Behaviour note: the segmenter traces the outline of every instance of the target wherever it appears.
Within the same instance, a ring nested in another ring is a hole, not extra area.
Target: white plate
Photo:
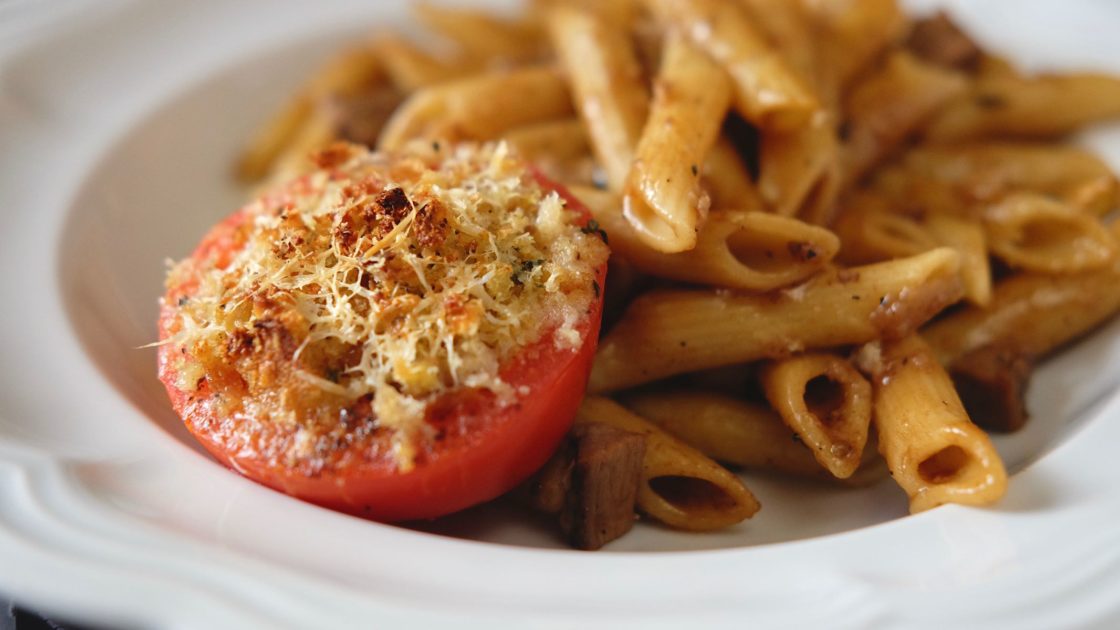
[[[371,523],[307,505],[252,484],[216,465],[189,439],[155,379],[154,351],[135,349],[152,340],[165,258],[185,255],[207,226],[237,206],[242,196],[227,177],[231,160],[263,115],[348,34],[404,15],[404,4],[364,0],[159,3],[9,0],[0,5],[0,476],[0,589],[31,605],[90,621],[170,627],[323,627],[360,624],[485,626],[514,622],[546,627],[675,625],[700,622],[734,626],[941,627],[951,623],[1006,628],[1103,625],[1120,613],[1120,471],[1112,458],[1120,438],[1120,324],[1112,326],[1041,367],[1029,400],[1034,417],[1027,431],[997,441],[1014,474],[1010,493],[996,510],[947,507],[904,519],[904,496],[887,482],[869,489],[843,491],[750,478],[765,507],[753,521],[716,535],[685,535],[644,524],[603,553],[560,552],[548,530],[493,505],[424,528],[469,540]],[[982,40],[1032,68],[1100,68],[1120,72],[1120,5],[1110,0],[1069,1],[988,0],[950,3]],[[1120,167],[1120,128],[1087,136],[1086,140]]]

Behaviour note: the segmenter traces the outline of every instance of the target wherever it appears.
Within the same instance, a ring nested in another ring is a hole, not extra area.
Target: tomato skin
[[[574,350],[557,350],[551,331],[533,346],[524,349],[501,369],[501,377],[519,393],[514,402],[502,407],[491,398],[457,400],[454,391],[445,402],[453,417],[448,419],[471,427],[461,438],[434,445],[431,452],[406,474],[383,462],[359,462],[310,474],[279,463],[252,449],[229,449],[219,429],[230,421],[221,417],[205,389],[192,393],[177,388],[176,347],[168,344],[159,347],[159,374],[174,407],[192,434],[220,463],[263,485],[321,506],[380,521],[390,522],[434,518],[501,496],[520,483],[547,461],[571,425],[584,394],[596,348],[602,311],[602,294],[599,290],[584,321],[575,327],[581,334],[582,344]],[[224,259],[238,244],[232,235],[245,218],[240,211],[214,227],[191,257]],[[165,340],[176,317],[174,301],[194,289],[189,282],[169,290],[159,320],[160,338]],[[534,173],[541,185],[559,192],[585,223],[590,216],[586,209],[559,186]],[[605,286],[606,264],[597,269],[597,287]]]

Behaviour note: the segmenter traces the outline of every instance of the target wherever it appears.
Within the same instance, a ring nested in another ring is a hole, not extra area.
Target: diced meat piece
[[[560,517],[560,525],[572,546],[579,549],[594,550],[630,531],[635,519],[635,506],[645,450],[645,436],[596,423],[577,426],[572,432],[576,443],[576,455],[566,502]]]
[[[964,405],[974,423],[990,431],[1003,432],[1013,432],[1022,428],[1028,417],[1024,399],[1033,366],[1033,360],[1022,353],[987,345],[956,360],[949,370]]]
[[[597,549],[629,531],[635,519],[635,509],[645,450],[645,436],[606,425],[594,423],[575,426],[550,460],[522,489],[519,499],[537,511],[556,516],[561,530],[570,545],[578,549],[591,550]]]
[[[984,53],[971,38],[966,34],[942,11],[933,16],[916,22],[907,42],[907,47],[920,58],[935,65],[967,71],[975,69]]]

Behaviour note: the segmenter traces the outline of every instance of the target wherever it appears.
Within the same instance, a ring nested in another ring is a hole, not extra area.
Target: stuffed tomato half
[[[221,462],[256,482],[323,506],[384,521],[432,518],[489,500],[513,488],[544,463],[572,423],[585,388],[598,333],[608,249],[581,206],[500,145],[447,147],[419,145],[395,154],[372,153],[352,145],[335,145],[314,156],[319,168],[266,193],[211,229],[191,256],[171,268],[161,305],[159,375],[189,431]]]

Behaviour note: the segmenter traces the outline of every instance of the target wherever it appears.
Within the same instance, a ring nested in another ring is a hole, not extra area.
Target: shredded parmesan
[[[594,234],[587,234],[557,194],[541,187],[520,160],[503,145],[441,149],[415,146],[398,155],[374,154],[350,145],[332,147],[319,155],[322,169],[292,182],[250,204],[227,263],[192,257],[171,268],[168,293],[194,280],[198,286],[177,299],[172,341],[182,353],[180,386],[186,390],[226,369],[234,369],[245,386],[236,412],[264,422],[294,423],[300,430],[287,457],[311,458],[318,433],[328,432],[365,397],[375,427],[392,432],[392,447],[402,471],[409,469],[432,435],[424,420],[428,404],[458,386],[487,389],[506,405],[523,394],[502,380],[499,368],[519,351],[552,331],[557,348],[568,349],[581,345],[580,323],[599,290],[594,273],[606,261],[606,248]]]

